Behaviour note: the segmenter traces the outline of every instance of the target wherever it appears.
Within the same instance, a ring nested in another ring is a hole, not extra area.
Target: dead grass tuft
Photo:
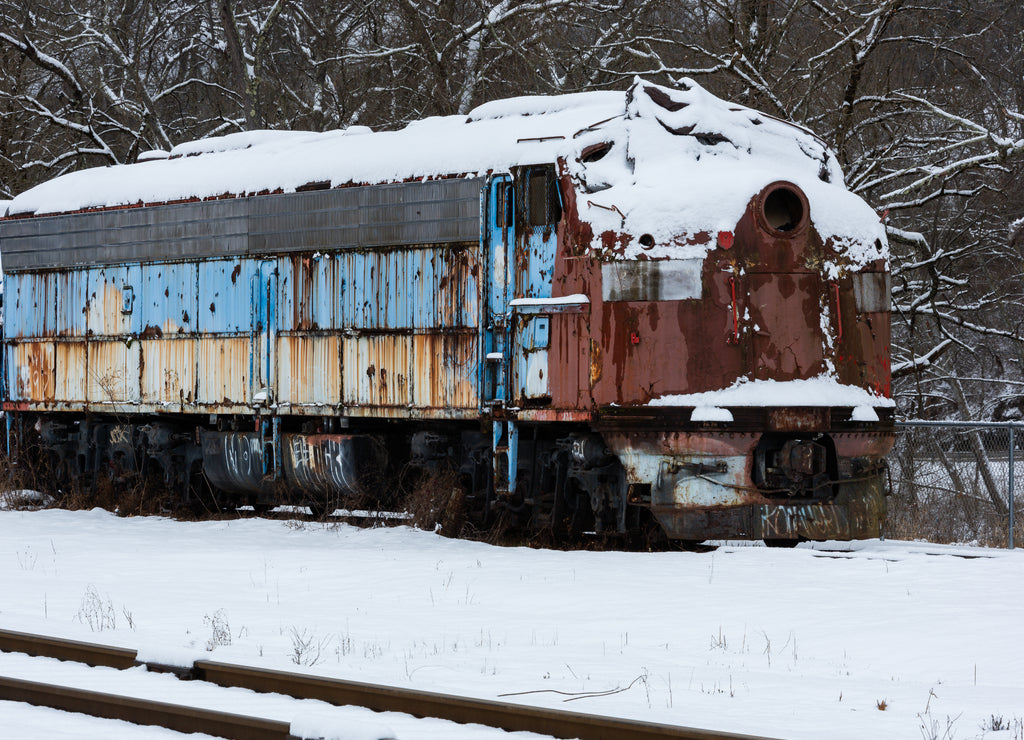
[[[412,522],[416,527],[429,531],[437,531],[445,537],[458,537],[462,535],[467,523],[466,490],[458,474],[449,468],[442,468],[435,471],[425,471],[416,480],[404,501],[404,508],[412,517]]]

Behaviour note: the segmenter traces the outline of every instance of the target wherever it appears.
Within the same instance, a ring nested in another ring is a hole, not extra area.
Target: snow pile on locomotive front
[[[570,170],[583,192],[580,216],[594,228],[594,249],[613,259],[659,258],[682,259],[704,256],[720,232],[732,232],[753,197],[770,183],[785,179],[801,188],[809,201],[811,221],[823,242],[829,242],[856,266],[887,256],[885,231],[876,214],[860,198],[846,189],[837,159],[818,137],[801,127],[717,98],[689,79],[678,89],[662,87],[637,79],[627,93],[623,118],[590,128],[577,137],[577,157],[570,159]]]

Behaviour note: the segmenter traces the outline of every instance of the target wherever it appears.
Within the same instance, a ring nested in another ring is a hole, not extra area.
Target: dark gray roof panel
[[[253,254],[478,241],[479,235],[479,198],[483,180],[475,178],[369,186],[162,205],[0,221],[0,250],[4,269],[11,272],[102,264],[157,261]]]

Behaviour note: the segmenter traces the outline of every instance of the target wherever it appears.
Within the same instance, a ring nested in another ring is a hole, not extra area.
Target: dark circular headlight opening
[[[805,195],[795,186],[789,183],[776,183],[766,188],[761,199],[761,215],[767,230],[778,235],[790,236],[802,230],[806,224],[808,216],[808,207]]]

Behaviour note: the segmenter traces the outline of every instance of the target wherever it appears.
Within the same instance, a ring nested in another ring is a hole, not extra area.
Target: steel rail
[[[203,733],[232,740],[299,740],[290,731],[290,723],[180,705],[91,691],[62,685],[54,685],[0,676],[0,699],[25,703],[98,717],[126,721],[134,724],[158,726],[184,733]]]
[[[388,686],[204,660],[197,660],[190,669],[137,662],[134,651],[4,630],[0,630],[0,651],[27,653],[31,655],[77,660],[83,655],[87,664],[123,668],[144,664],[150,670],[176,672],[180,677],[202,680],[218,685],[286,695],[300,699],[317,699],[336,705],[357,705],[376,711],[394,711],[421,717],[432,717],[464,724],[474,723],[511,731],[530,731],[559,738],[578,738],[584,740],[773,740],[766,737],[624,719]],[[60,653],[63,644],[68,644],[68,652]],[[131,663],[125,664],[126,654],[131,654]]]

